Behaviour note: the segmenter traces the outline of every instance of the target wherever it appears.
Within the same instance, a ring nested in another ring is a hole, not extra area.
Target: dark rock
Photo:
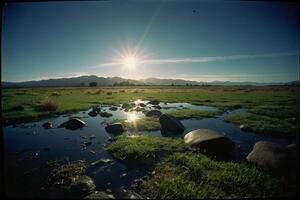
[[[65,127],[65,128],[74,130],[86,126],[85,122],[84,122],[81,120],[77,118],[73,118],[71,119],[66,122],[62,123],[59,127],[60,128]]]
[[[161,111],[157,110],[151,110],[147,112],[146,115],[148,117],[158,117],[163,113]]]
[[[162,107],[158,105],[155,105],[151,107],[154,107],[152,108],[158,109],[162,109]]]
[[[88,176],[82,175],[74,182],[70,185],[70,189],[71,193],[75,195],[84,196],[91,193],[95,190],[96,187],[93,180]]]
[[[142,103],[139,103],[138,106],[142,107],[146,107],[146,104]]]
[[[97,106],[93,108],[93,112],[94,111],[98,113],[101,112],[101,107],[99,106]]]
[[[296,168],[297,162],[297,149],[294,145],[290,145],[286,147],[283,147],[277,144],[271,142],[263,141],[259,141],[254,145],[253,149],[248,155],[246,158],[248,162],[253,163],[261,167],[265,168],[274,172],[283,173],[289,173],[293,172]]]
[[[107,132],[115,134],[120,134],[124,132],[124,131],[123,127],[121,123],[112,123],[114,124],[107,125],[105,128]]]
[[[49,129],[52,128],[52,124],[49,122],[47,122],[42,125],[45,129]]]
[[[116,111],[118,108],[114,106],[112,107],[110,107],[109,110],[114,111]]]
[[[161,127],[162,132],[178,133],[183,131],[184,129],[184,127],[182,123],[176,118],[170,115],[164,114],[162,114],[159,119],[159,120]]]
[[[98,113],[94,110],[91,111],[87,114],[92,117],[98,116],[97,115]]]
[[[107,112],[100,112],[100,116],[103,117],[107,117],[107,118],[112,116],[112,114]]]
[[[152,100],[147,103],[147,104],[158,105],[160,102],[157,100]]]
[[[208,153],[226,153],[234,149],[235,145],[231,140],[224,135],[212,130],[208,129],[198,129],[190,132],[184,136],[184,142],[189,145],[193,147],[196,147],[201,149]]]

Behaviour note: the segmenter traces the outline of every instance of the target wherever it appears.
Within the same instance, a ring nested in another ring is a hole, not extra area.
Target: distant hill
[[[88,86],[92,82],[96,82],[98,86],[110,86],[116,84],[127,85],[131,84],[132,85],[187,85],[224,85],[222,86],[247,85],[259,86],[270,85],[291,85],[300,84],[300,82],[296,81],[287,83],[267,83],[245,82],[236,82],[224,81],[202,82],[194,81],[179,79],[168,79],[150,78],[138,80],[126,79],[118,77],[100,77],[92,75],[90,76],[84,76],[68,78],[64,78],[43,80],[36,81],[16,82],[2,82],[2,88],[15,87],[69,87]]]
[[[98,77],[93,75],[91,76],[82,76],[78,77],[66,78],[52,79],[35,81],[17,82],[2,82],[2,87],[70,87],[85,86],[89,86],[89,83],[93,82],[97,82],[97,86],[107,86],[115,84],[113,83],[127,82],[133,84],[144,84],[140,82],[135,80],[126,79],[118,77],[108,77],[110,78]]]

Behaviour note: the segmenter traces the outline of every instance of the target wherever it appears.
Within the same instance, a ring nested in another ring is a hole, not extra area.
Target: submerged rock
[[[254,145],[253,149],[248,155],[246,158],[248,162],[253,163],[259,166],[275,172],[283,173],[287,173],[292,172],[296,169],[297,161],[297,149],[295,145],[288,145],[287,147],[283,147],[277,144],[271,142],[263,141],[259,141]]]
[[[202,149],[208,153],[217,153],[228,152],[235,148],[235,144],[231,140],[224,135],[212,130],[208,129],[198,129],[192,131],[188,133],[184,136],[184,142],[189,145],[193,147],[196,147]]]
[[[96,187],[94,183],[93,179],[88,176],[82,175],[74,182],[70,185],[70,192],[75,195],[76,194],[80,196],[84,196],[91,193],[95,190]]]
[[[184,127],[182,123],[176,118],[170,115],[164,114],[162,114],[159,119],[159,120],[161,127],[162,132],[168,132],[175,133],[182,132],[184,129]]]
[[[59,128],[65,127],[65,128],[74,130],[75,129],[81,128],[85,126],[86,126],[85,122],[77,118],[73,118],[65,122],[60,125],[59,124]]]
[[[100,116],[103,117],[111,117],[113,115],[111,113],[105,112],[100,112]]]
[[[121,123],[112,123],[114,124],[107,125],[105,128],[107,132],[115,134],[120,134],[124,132],[124,129]]]
[[[114,195],[110,194],[105,193],[107,192],[100,191],[96,191],[84,197],[84,199],[115,199]]]
[[[49,122],[47,122],[42,125],[45,129],[49,129],[52,128],[52,124]]]
[[[146,116],[149,117],[158,117],[163,113],[161,111],[157,110],[151,110],[147,112],[146,111]]]

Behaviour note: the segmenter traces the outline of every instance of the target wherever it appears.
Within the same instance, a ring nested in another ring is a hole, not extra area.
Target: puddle
[[[125,165],[111,157],[104,149],[108,139],[113,136],[105,131],[105,125],[117,119],[125,119],[133,121],[146,116],[140,111],[132,111],[126,112],[120,107],[114,111],[109,110],[109,105],[104,108],[107,112],[114,114],[108,118],[98,116],[92,117],[87,114],[91,109],[87,111],[82,111],[73,115],[63,115],[58,117],[20,125],[16,127],[8,126],[3,128],[4,136],[5,158],[5,164],[6,168],[13,166],[24,173],[42,165],[51,160],[66,158],[71,161],[82,159],[87,161],[87,174],[93,178],[99,190],[104,190],[108,188],[116,190],[122,186],[129,187],[131,182],[136,178],[140,178],[146,174],[145,169],[141,168],[130,170]],[[230,159],[237,161],[244,161],[246,156],[251,150],[253,146],[257,141],[262,140],[271,141],[279,144],[286,145],[292,142],[285,139],[276,139],[247,132],[241,131],[238,126],[223,121],[224,117],[230,114],[234,114],[246,112],[246,109],[238,109],[232,111],[226,112],[215,118],[195,119],[182,120],[183,125],[186,127],[184,133],[176,137],[182,137],[187,133],[192,130],[200,128],[208,128],[223,133],[237,144],[238,148],[232,154]],[[213,107],[188,104],[189,103],[159,103],[162,112],[166,112],[184,109],[188,109],[214,111],[218,109]],[[68,130],[63,128],[43,129],[42,124],[50,121],[54,127],[58,127],[62,123],[68,120],[71,117],[79,117],[88,125],[79,130]],[[114,162],[100,166],[89,166],[92,162],[104,158],[113,159]],[[134,102],[136,104],[142,103],[146,105],[144,110],[152,110],[154,105],[148,104],[148,101],[143,101],[139,100]],[[150,132],[142,132],[142,134],[160,136],[162,136],[160,131],[154,131]],[[92,142],[84,149],[82,149],[81,143],[85,141]]]

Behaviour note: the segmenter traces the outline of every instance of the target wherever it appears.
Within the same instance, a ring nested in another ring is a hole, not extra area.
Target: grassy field
[[[200,105],[216,106],[221,111],[243,107],[248,109],[247,115],[239,115],[226,119],[238,124],[245,124],[250,126],[250,130],[259,133],[280,135],[295,136],[299,129],[296,122],[299,120],[300,106],[300,89],[296,87],[223,87],[219,86],[209,87],[180,87],[163,86],[159,87],[121,87],[91,88],[42,88],[2,89],[2,113],[4,122],[8,123],[34,120],[53,115],[58,114],[75,112],[81,110],[85,110],[95,105],[102,104],[110,104],[117,105],[121,103],[128,103],[137,99],[150,100],[156,99],[162,102],[185,102]],[[181,118],[200,117],[214,114],[195,113],[195,111],[184,111],[187,113],[172,113],[177,117]]]
[[[133,137],[123,136],[119,136],[116,141],[107,146],[106,150],[116,158],[122,161],[131,167],[143,165],[148,167],[154,169],[149,177],[139,185],[134,187],[142,196],[159,199],[164,198],[225,198],[275,197],[290,196],[295,193],[295,181],[291,179],[284,179],[269,172],[251,165],[243,163],[223,162],[215,161],[201,154],[194,149],[185,146],[182,139],[169,139],[150,136],[139,136]]]

